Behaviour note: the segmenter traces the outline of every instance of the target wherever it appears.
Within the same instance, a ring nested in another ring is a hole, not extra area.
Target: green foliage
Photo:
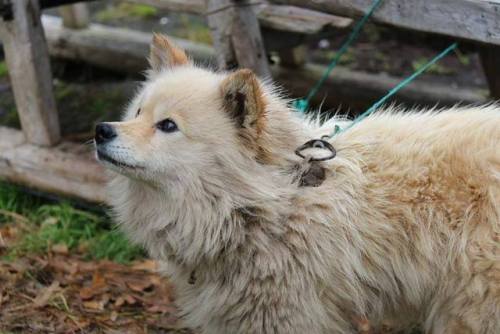
[[[105,233],[96,233],[94,237],[90,241],[88,245],[88,252],[91,257],[97,259],[111,259],[116,262],[122,263],[126,263],[138,258],[144,256],[143,250],[137,247],[131,246],[130,241],[125,238],[122,233],[117,230],[112,230]]]
[[[128,99],[126,84],[116,84],[98,83],[94,85],[88,85],[74,84],[59,80],[55,84],[55,95],[57,103],[59,107],[59,118],[64,136],[65,135],[86,134],[91,136],[93,131],[93,124],[105,120],[117,119]]]
[[[373,55],[373,59],[380,63],[381,68],[385,71],[390,71],[391,67],[391,65],[389,57],[383,53],[379,51],[375,51],[375,52]]]
[[[27,195],[17,188],[4,183],[0,183],[0,224],[16,220],[16,215],[23,218],[23,228],[27,233],[11,248],[9,257],[14,257],[30,253],[40,253],[47,252],[54,245],[66,245],[70,251],[77,249],[90,259],[109,259],[117,262],[126,263],[143,255],[142,249],[134,246],[118,231],[110,228],[110,219],[106,216],[78,209],[68,203],[62,203],[48,204],[35,197]]]
[[[459,61],[463,66],[467,66],[470,64],[471,60],[469,56],[463,53],[457,48],[454,51]]]
[[[156,8],[154,7],[142,4],[129,4],[129,12],[131,16],[141,18],[152,17],[156,16],[158,12]]]
[[[0,209],[3,212],[13,212],[25,216],[38,205],[40,205],[40,200],[27,194],[23,192],[17,187],[4,182],[0,182]],[[9,216],[5,214],[0,214],[0,224],[6,222],[10,222],[13,218]]]
[[[5,61],[0,61],[0,77],[3,77],[7,75],[8,73],[7,65],[6,65]]]
[[[454,70],[441,64],[437,63],[433,65],[425,72],[432,74],[443,75],[450,75],[454,73]],[[412,62],[412,67],[413,71],[416,71],[423,66],[429,61],[426,57],[421,57],[416,60]]]
[[[348,49],[342,56],[339,61],[337,65],[348,65],[354,63],[356,59],[356,56],[353,49]],[[326,54],[327,59],[331,59],[330,60],[335,58],[337,54],[337,52],[333,51],[328,51]]]
[[[176,34],[179,37],[187,39],[192,41],[197,42],[208,44],[212,44],[212,40],[211,33],[209,29],[204,22],[192,18],[192,16],[184,14],[179,15],[179,21],[180,27],[177,29]]]
[[[54,86],[54,94],[57,101],[60,101],[64,99],[73,98],[77,98],[77,96],[78,92],[71,86],[64,82],[58,80]]]
[[[129,19],[141,19],[153,17],[158,14],[158,10],[154,7],[148,5],[140,4],[120,3],[115,6],[109,7],[96,13],[96,19],[100,21],[105,22],[116,20]]]
[[[373,24],[366,24],[365,28],[364,29],[364,33],[370,43],[377,43],[381,38],[381,28]]]

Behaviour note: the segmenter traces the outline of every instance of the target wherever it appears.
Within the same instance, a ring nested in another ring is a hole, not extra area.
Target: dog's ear
[[[157,72],[161,70],[161,69],[188,64],[189,60],[185,52],[174,44],[165,36],[161,34],[154,34],[152,42],[150,48],[150,53],[149,62],[153,71]]]
[[[242,69],[231,74],[223,80],[221,87],[221,91],[223,99],[224,107],[239,128],[243,128],[256,135],[260,134],[263,128],[265,119],[265,102],[260,84],[255,74],[250,70],[246,69]]]

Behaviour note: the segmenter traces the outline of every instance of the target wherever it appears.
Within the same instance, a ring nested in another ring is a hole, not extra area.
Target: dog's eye
[[[142,108],[139,108],[136,113],[135,117],[138,117],[140,115],[141,109]]]
[[[156,128],[164,132],[169,133],[174,132],[178,130],[178,128],[175,122],[168,118],[166,119],[161,121],[156,124]]]

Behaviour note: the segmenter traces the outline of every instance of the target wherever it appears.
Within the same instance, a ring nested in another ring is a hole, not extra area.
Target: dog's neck
[[[225,169],[215,170],[184,182],[173,182],[164,187],[156,187],[118,175],[113,182],[124,183],[123,198],[114,199],[114,207],[120,207],[118,220],[133,240],[143,245],[151,252],[153,257],[173,260],[188,267],[195,266],[200,262],[207,262],[220,256],[221,252],[234,250],[245,240],[245,225],[250,217],[276,222],[287,213],[290,197],[296,185],[292,184],[293,176],[277,166],[269,166],[250,161],[237,164],[228,164]],[[145,201],[161,204],[146,213],[142,207]]]

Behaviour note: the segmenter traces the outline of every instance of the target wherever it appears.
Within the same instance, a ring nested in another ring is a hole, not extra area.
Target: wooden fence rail
[[[146,69],[148,65],[146,59],[152,34],[123,28],[111,27],[99,24],[92,24],[86,29],[75,30],[64,27],[59,18],[45,15],[42,18],[50,54],[55,57],[85,62],[102,67],[132,74],[136,74]],[[328,106],[341,104],[350,106],[357,109],[364,109],[398,83],[400,79],[384,74],[374,74],[355,71],[339,66],[326,82],[322,90],[316,96],[313,102],[318,105],[322,103]],[[469,104],[475,104],[487,101],[485,94],[479,90],[463,89],[452,87],[446,84],[416,81],[396,95],[398,101],[411,104],[428,105],[434,105],[438,100],[441,105],[451,105],[461,102]],[[275,64],[270,66],[272,77],[279,84],[286,88],[295,96],[302,96],[306,95],[311,86],[321,77],[325,70],[325,66],[308,63],[301,67],[290,68]],[[216,49],[207,45],[173,37],[176,44],[182,47],[196,62],[212,66],[216,65]],[[118,64],[115,59],[122,59]]]
[[[377,23],[386,24],[400,28],[445,35],[455,38],[460,38],[476,42],[500,45],[500,2],[491,0],[384,0],[379,8],[373,13],[372,20]],[[374,0],[271,0],[271,3],[297,6],[348,17],[361,17]]]
[[[343,29],[348,27],[353,23],[351,19],[330,14],[324,13],[320,11],[285,5],[276,5],[268,3],[265,1],[253,1],[252,10],[256,13],[261,27],[303,34],[316,34],[328,28],[334,28]],[[204,16],[211,11],[207,6],[205,0],[189,0],[185,1],[177,0],[126,0],[127,2],[151,5],[156,8],[173,12],[182,12]],[[221,3],[221,8],[228,5]]]

